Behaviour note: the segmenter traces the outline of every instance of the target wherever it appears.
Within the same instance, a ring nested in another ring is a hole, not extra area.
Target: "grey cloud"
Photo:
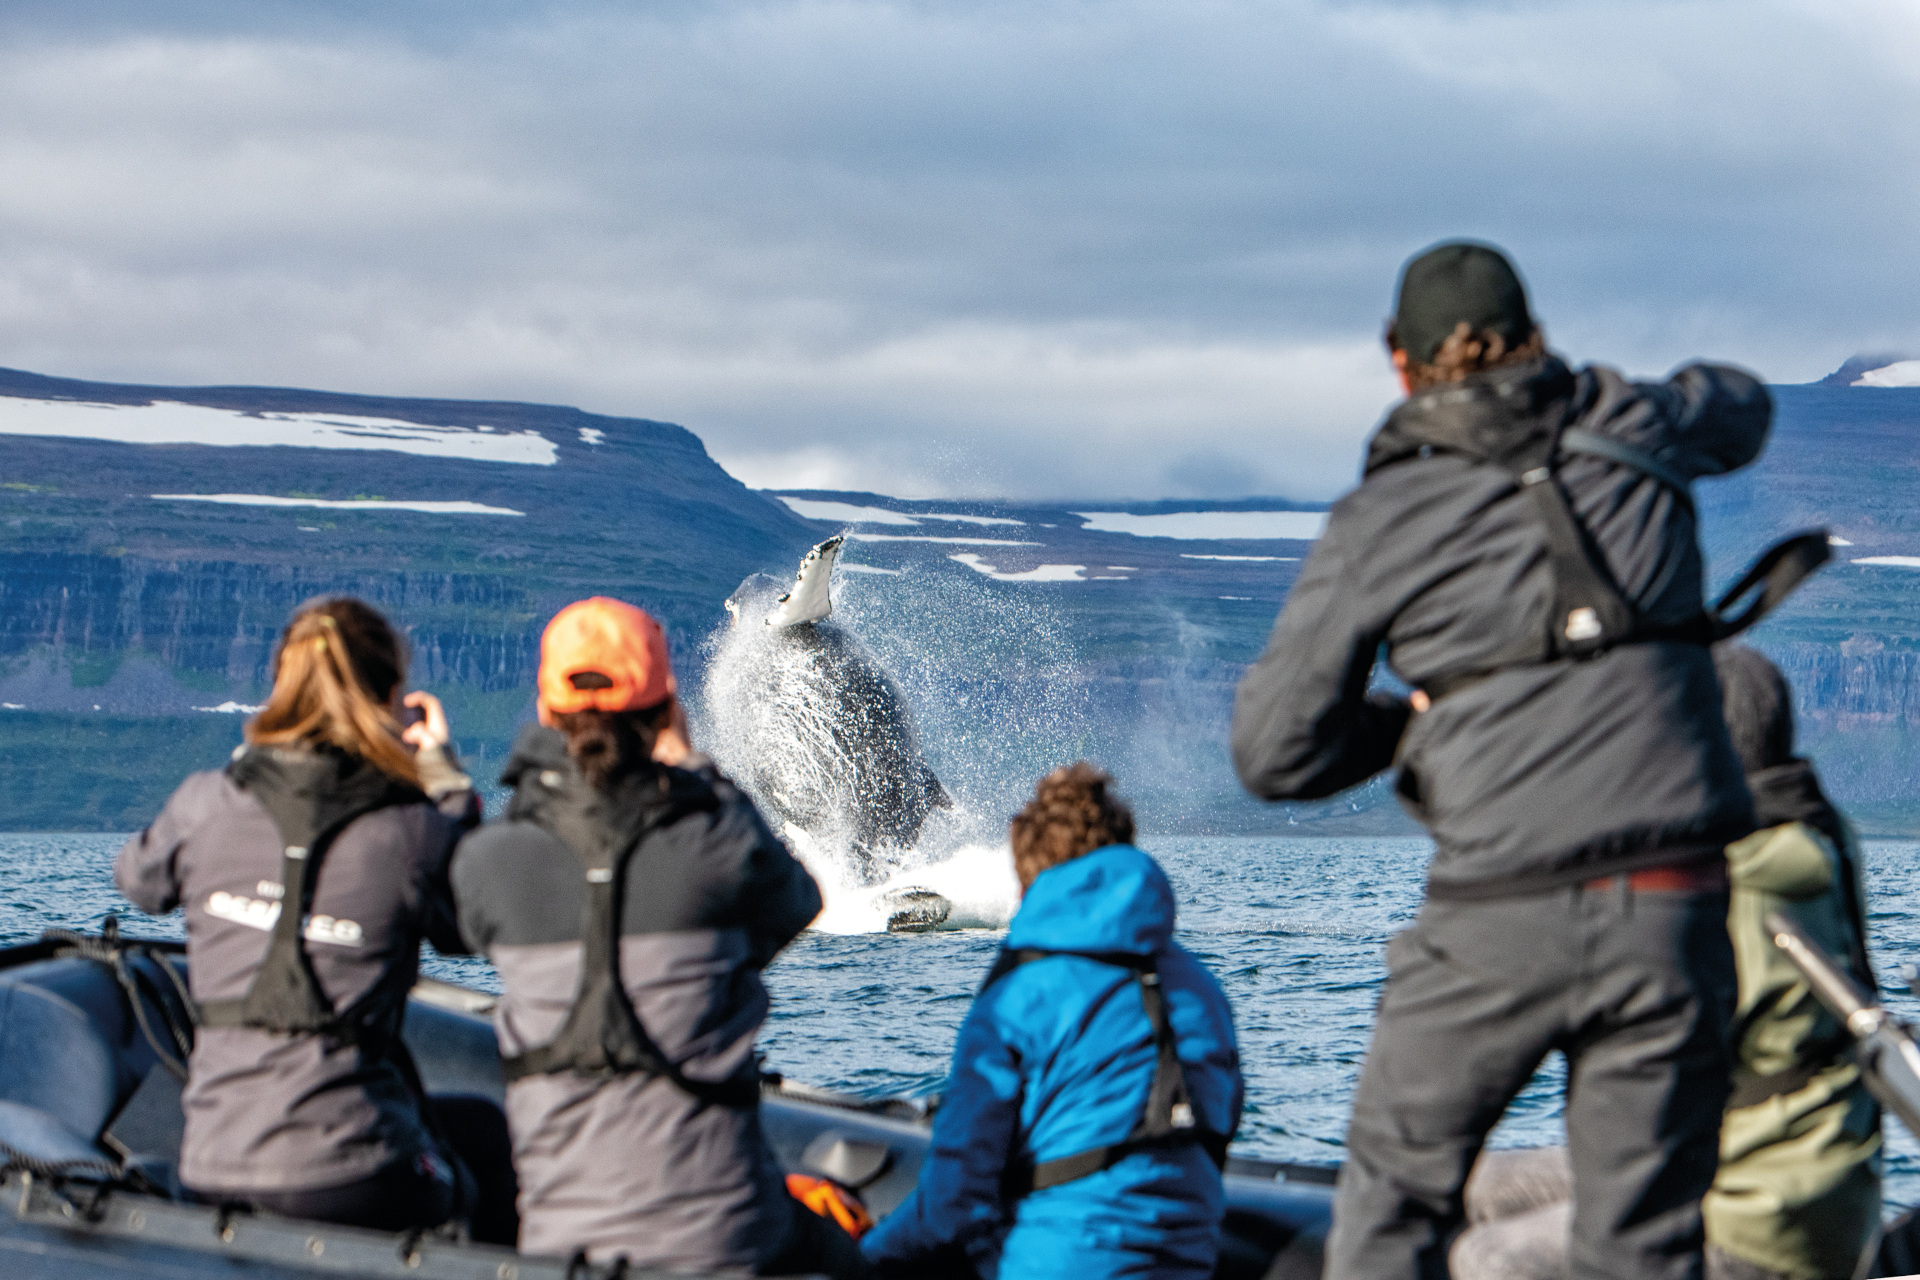
[[[1654,373],[1698,351],[1743,360],[1782,380],[1816,377],[1856,348],[1913,346],[1916,86],[1906,71],[1920,26],[1892,0],[1832,10],[1796,3],[1402,4],[1040,0],[994,3],[422,4],[43,4],[35,0],[0,18],[0,362],[82,376],[323,384],[349,390],[548,399],[685,422],[750,481],[832,483],[894,491],[1155,496],[1164,492],[1330,494],[1351,480],[1360,437],[1392,393],[1375,345],[1398,263],[1428,241],[1463,232],[1506,243],[1524,266],[1552,336],[1572,352]]]

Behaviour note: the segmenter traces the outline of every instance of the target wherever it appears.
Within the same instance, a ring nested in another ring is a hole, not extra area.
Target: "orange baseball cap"
[[[541,723],[551,725],[550,716],[590,710],[613,712],[643,709],[659,705],[676,691],[664,634],[658,623],[639,608],[611,598],[597,596],[565,606],[548,624],[542,636],[538,688],[538,707]]]

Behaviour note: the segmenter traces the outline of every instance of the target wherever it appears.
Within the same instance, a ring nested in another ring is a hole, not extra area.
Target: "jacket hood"
[[[1785,763],[1747,774],[1747,781],[1754,798],[1758,826],[1763,829],[1797,821],[1804,822],[1828,837],[1837,846],[1845,848],[1846,836],[1840,816],[1823,792],[1812,764],[1804,758],[1794,758]]]
[[[366,759],[331,748],[309,749],[247,745],[236,751],[225,772],[229,780],[255,798],[267,810],[287,845],[309,846],[328,833],[335,833],[353,818],[377,808],[427,801],[421,791],[389,777]]]
[[[562,769],[571,771],[574,767],[566,749],[566,739],[557,731],[535,723],[526,725],[517,736],[500,778],[501,786],[517,787],[526,775],[541,770]]]
[[[1163,950],[1171,943],[1175,919],[1174,891],[1161,868],[1150,856],[1132,845],[1110,845],[1042,872],[1028,890],[1007,932],[1007,948],[1109,952],[1145,955]]]
[[[1431,447],[1498,462],[1537,446],[1563,415],[1562,407],[1576,392],[1576,378],[1560,358],[1550,355],[1538,360],[1473,375],[1461,381],[1418,390],[1390,414],[1370,443],[1364,470],[1368,473]]]

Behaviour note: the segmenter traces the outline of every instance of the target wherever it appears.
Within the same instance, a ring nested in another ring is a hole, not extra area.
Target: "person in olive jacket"
[[[1876,986],[1866,951],[1866,903],[1860,850],[1849,825],[1825,795],[1811,761],[1795,756],[1791,689],[1775,665],[1753,648],[1729,643],[1714,650],[1730,728],[1754,796],[1760,830],[1728,848],[1732,896],[1729,924],[1739,977],[1739,998],[1733,1032],[1739,1063],[1721,1134],[1721,1163],[1704,1205],[1711,1274],[1731,1280],[1837,1280],[1854,1275],[1857,1262],[1880,1231],[1882,1146],[1879,1107],[1868,1092],[1852,1053],[1852,1037],[1819,1002],[1789,958],[1774,945],[1767,917],[1782,912],[1831,955],[1843,959],[1854,980],[1870,991]]]
[[[359,600],[336,598],[305,604],[288,622],[275,655],[273,690],[226,768],[189,775],[148,828],[130,839],[115,860],[115,884],[141,909],[158,914],[185,907],[191,990],[202,1009],[185,1090],[180,1180],[200,1195],[288,1215],[389,1230],[432,1226],[461,1216],[480,1240],[513,1240],[512,1189],[504,1121],[490,1101],[423,1098],[399,1033],[423,938],[444,951],[462,952],[446,870],[456,841],[480,819],[478,798],[450,752],[448,723],[437,699],[418,691],[404,697],[424,718],[402,730],[396,700],[405,678],[405,649],[385,618]]]
[[[1387,950],[1389,975],[1354,1103],[1327,1264],[1331,1280],[1443,1274],[1447,1242],[1462,1224],[1462,1188],[1488,1133],[1547,1053],[1561,1049],[1569,1061],[1567,1125],[1575,1186],[1572,1267],[1576,1276],[1695,1277],[1702,1263],[1701,1198],[1711,1181],[1728,1078],[1735,973],[1726,931],[1726,845],[1754,830],[1754,806],[1721,716],[1689,482],[1752,462],[1767,441],[1772,405],[1762,384],[1735,368],[1690,364],[1662,383],[1635,383],[1604,367],[1571,368],[1547,349],[1514,268],[1489,246],[1451,242],[1417,256],[1405,269],[1387,342],[1408,394],[1370,440],[1362,484],[1336,503],[1259,659],[1238,688],[1231,742],[1242,783],[1267,800],[1323,798],[1398,765],[1397,791],[1435,839],[1425,905]],[[1381,657],[1412,696],[1371,687]]]
[[[865,1271],[851,1236],[794,1201],[761,1127],[756,1037],[770,1005],[760,972],[821,910],[818,888],[741,792],[687,746],[662,630],[643,610],[597,596],[562,609],[543,634],[537,723],[522,732],[503,777],[515,790],[506,818],[467,838],[453,866],[453,880],[463,934],[497,966],[504,988],[494,1019],[508,1081],[507,1110],[520,1189],[521,1250],[671,1270],[858,1275]]]

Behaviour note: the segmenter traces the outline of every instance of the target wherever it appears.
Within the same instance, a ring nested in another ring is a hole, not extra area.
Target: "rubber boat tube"
[[[179,943],[50,936],[48,940],[0,949],[0,1273],[14,1280],[83,1280],[121,1276],[155,1280],[293,1280],[297,1277],[412,1277],[421,1280],[579,1280],[611,1271],[418,1233],[390,1234],[245,1213],[190,1202],[177,1186],[181,1082],[166,1059],[178,1059],[185,957]],[[857,1187],[876,1216],[892,1211],[912,1189],[929,1144],[925,1106],[904,1100],[869,1102],[769,1077],[763,1093],[763,1124],[775,1152],[788,1170],[821,1173]],[[1226,1177],[1228,1209],[1218,1278],[1240,1280],[1317,1276],[1331,1205],[1331,1169],[1232,1159]],[[404,1035],[430,1092],[504,1096],[487,994],[423,979],[409,1006]]]

